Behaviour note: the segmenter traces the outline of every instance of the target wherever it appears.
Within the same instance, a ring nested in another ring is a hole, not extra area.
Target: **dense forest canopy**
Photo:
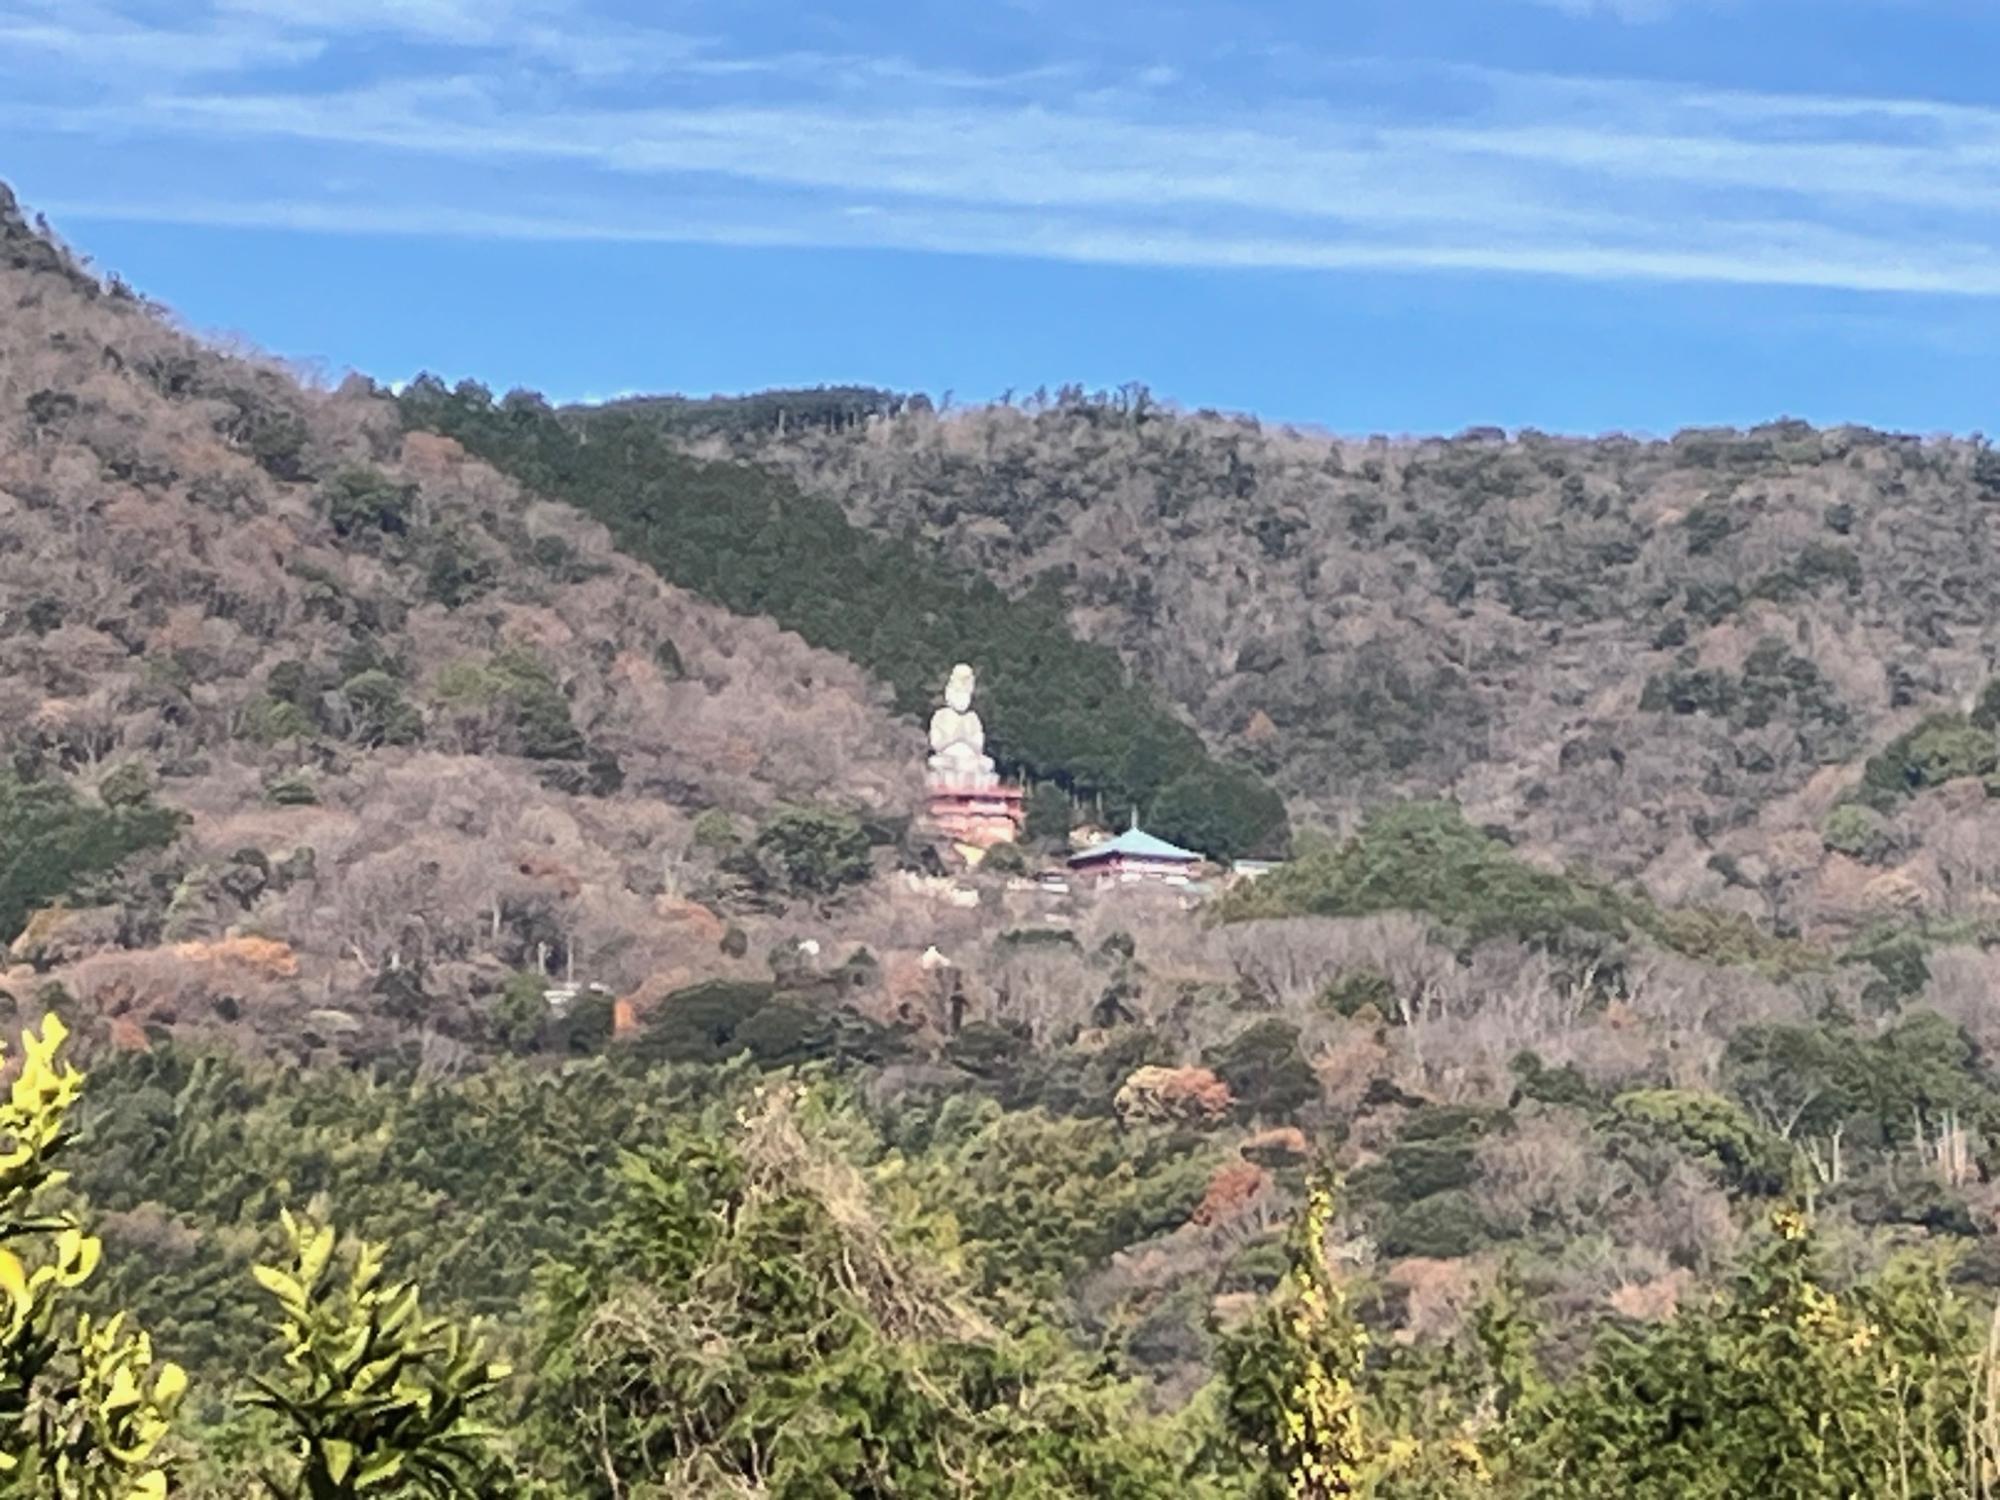
[[[748,465],[693,460],[676,451],[665,432],[685,420],[682,410],[627,402],[600,410],[559,413],[525,392],[494,402],[483,389],[419,378],[399,398],[406,424],[447,435],[538,492],[570,500],[608,525],[624,550],[651,561],[672,581],[744,613],[767,614],[814,644],[843,653],[892,686],[899,706],[913,715],[931,708],[954,662],[978,663],[996,757],[1022,775],[1055,780],[1080,797],[1102,799],[1115,820],[1136,806],[1165,837],[1197,841],[1215,857],[1282,851],[1286,837],[1283,805],[1253,774],[1214,762],[1195,733],[1131,678],[1114,653],[1076,640],[1059,610],[1045,601],[1012,599],[978,575],[947,569],[915,548],[856,530],[835,507],[801,496],[783,481]]]

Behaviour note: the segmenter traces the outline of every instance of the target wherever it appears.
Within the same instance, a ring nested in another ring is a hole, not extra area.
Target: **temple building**
[[[984,753],[984,726],[971,705],[977,679],[969,664],[954,666],[944,692],[945,704],[934,713],[929,732],[931,751],[927,774],[930,820],[940,833],[954,842],[969,862],[976,863],[986,850],[1000,843],[1017,842],[1025,821],[1023,789],[1001,782],[992,759]]]
[[[1146,881],[1185,886],[1204,856],[1148,834],[1139,828],[1135,817],[1129,830],[1073,854],[1067,863],[1074,873],[1103,882],[1131,883]]]

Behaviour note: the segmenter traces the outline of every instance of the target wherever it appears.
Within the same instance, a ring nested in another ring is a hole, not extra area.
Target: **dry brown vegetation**
[[[122,933],[67,920],[67,942],[27,941],[15,954],[42,972],[14,986],[68,983],[89,1003],[204,1020],[209,1005],[185,1003],[190,988],[278,1033],[306,1007],[350,1007],[387,970],[424,974],[425,1004],[407,1022],[450,1025],[498,976],[540,960],[624,989],[675,963],[710,967],[655,907],[699,881],[713,861],[692,846],[692,819],[716,808],[749,826],[779,803],[824,798],[895,820],[913,809],[916,762],[880,691],[849,663],[679,592],[611,549],[601,527],[565,508],[533,500],[443,439],[401,432],[393,407],[357,385],[321,390],[272,363],[207,347],[131,296],[107,294],[53,243],[29,232],[0,195],[0,721],[8,751],[89,791],[129,764],[142,768],[156,798],[193,816],[181,843],[131,878]],[[481,668],[528,659],[559,694],[583,753],[538,759]],[[254,995],[222,964],[189,962],[202,943],[290,944],[292,971],[256,974]],[[400,509],[381,526],[342,519],[338,487],[357,474]]]
[[[1749,431],[1689,430],[1667,441],[1474,432],[1452,440],[1346,440],[1219,415],[1170,413],[1132,392],[1095,400],[1071,390],[1058,399],[939,413],[920,401],[863,422],[698,435],[688,445],[770,461],[882,532],[914,535],[1017,589],[1054,589],[1082,636],[1111,645],[1185,706],[1212,742],[1272,775],[1299,812],[1337,828],[1389,795],[1454,795],[1474,821],[1505,825],[1525,852],[1643,880],[1663,901],[1716,904],[1789,925],[1856,925],[1888,913],[1984,911],[2000,823],[1977,792],[1947,811],[1912,804],[1895,815],[1865,876],[1821,847],[1819,824],[1865,755],[1933,709],[1960,709],[1994,672],[2000,619],[1993,563],[2000,517],[2000,461],[1983,444],[1779,422]]]

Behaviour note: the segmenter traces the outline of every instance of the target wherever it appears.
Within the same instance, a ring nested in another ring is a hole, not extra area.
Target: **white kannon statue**
[[[932,752],[928,763],[933,774],[956,785],[989,783],[994,777],[994,761],[984,753],[984,730],[978,714],[971,709],[976,677],[971,666],[961,663],[953,668],[945,689],[945,706],[937,710],[931,720],[929,735]]]

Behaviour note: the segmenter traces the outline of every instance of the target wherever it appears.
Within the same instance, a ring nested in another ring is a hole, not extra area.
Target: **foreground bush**
[[[170,1493],[174,1421],[190,1383],[180,1365],[155,1361],[151,1339],[124,1314],[79,1311],[103,1251],[57,1196],[68,1175],[54,1165],[75,1140],[69,1116],[83,1089],[83,1074],[56,1059],[68,1032],[57,1017],[23,1037],[24,1057],[0,1112],[0,1416],[0,1495],[75,1500],[162,1500]],[[333,1229],[302,1224],[284,1215],[292,1254],[283,1266],[257,1268],[257,1279],[280,1302],[281,1369],[273,1379],[256,1378],[244,1404],[274,1412],[285,1457],[256,1465],[259,1484],[276,1500],[466,1500],[495,1493],[487,1481],[491,1433],[474,1415],[508,1372],[486,1360],[448,1322],[423,1317],[414,1285],[383,1282],[383,1246],[363,1245],[343,1270]],[[246,1493],[242,1473],[228,1493]]]
[[[167,1495],[167,1470],[156,1458],[188,1381],[178,1365],[155,1363],[149,1338],[119,1314],[103,1319],[77,1309],[98,1265],[102,1246],[52,1200],[66,1176],[55,1164],[73,1140],[67,1117],[82,1088],[82,1075],[56,1058],[67,1033],[60,1020],[50,1016],[39,1035],[29,1032],[23,1039],[24,1057],[0,1116],[0,1295],[6,1299],[0,1314],[0,1494],[61,1496],[68,1500],[144,1500]]]

